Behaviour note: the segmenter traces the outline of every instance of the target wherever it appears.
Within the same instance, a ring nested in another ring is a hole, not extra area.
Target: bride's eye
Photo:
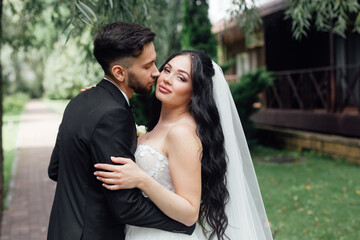
[[[183,82],[186,82],[186,80],[183,76],[179,75],[178,74],[178,79]]]
[[[170,69],[167,67],[166,67],[162,70],[165,71],[166,73],[170,73]]]

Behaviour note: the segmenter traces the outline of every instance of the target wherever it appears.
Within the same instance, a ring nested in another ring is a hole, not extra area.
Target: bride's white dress
[[[135,153],[136,163],[147,173],[161,184],[171,191],[175,192],[172,182],[168,166],[168,160],[166,156],[162,153],[156,149],[149,145],[142,144],[137,147],[137,149]],[[125,240],[187,240],[198,240],[195,233],[190,236],[185,234],[177,233],[173,233],[161,230],[156,229],[139,227],[135,226],[127,225],[126,228],[126,235]]]

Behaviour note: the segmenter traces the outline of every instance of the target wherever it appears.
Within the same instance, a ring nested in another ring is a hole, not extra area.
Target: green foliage
[[[76,0],[65,3],[72,11],[71,25],[76,28],[82,29],[88,25],[92,28],[96,29],[108,23],[118,21],[125,21],[138,23],[143,24],[150,20],[149,10],[150,0],[128,0],[118,1],[108,0],[104,1],[82,0],[84,1]]]
[[[63,32],[67,34],[66,42],[70,39],[80,37],[84,31],[91,31],[91,35],[94,36],[101,27],[112,22],[121,21],[132,22],[148,26],[148,23],[151,22],[151,17],[149,13],[149,0],[126,0],[118,1],[108,0],[104,1],[98,0],[74,0],[70,1],[56,1],[52,4],[56,13],[57,9],[65,8],[70,11],[68,15],[60,15],[53,18],[63,27]],[[88,41],[77,42],[79,48],[87,54],[83,57],[88,60],[92,58],[92,44],[93,38],[89,38]]]
[[[191,49],[204,50],[212,59],[216,60],[217,52],[217,43],[215,38],[211,31],[211,24],[208,17],[208,10],[209,6],[206,0],[199,0],[195,1],[191,0],[184,0],[184,14],[182,28],[181,43],[182,49]]]
[[[5,93],[13,93],[19,91],[26,92],[32,97],[41,97],[43,93],[42,84],[44,76],[44,66],[47,58],[53,49],[54,44],[62,33],[62,29],[61,25],[56,23],[54,16],[64,16],[70,12],[63,8],[59,9],[55,13],[52,2],[47,0],[29,0],[25,1],[17,0],[4,0],[3,11],[4,16],[2,19],[3,32],[2,36],[3,46],[2,50],[4,50],[1,57],[4,68],[3,80],[5,88]]]
[[[181,50],[180,40],[181,36],[180,28],[183,15],[183,0],[176,1],[160,0],[150,0],[149,13],[151,20],[148,25],[157,35],[154,42],[157,54],[156,62],[158,66],[162,65],[168,57],[172,54]]]
[[[45,67],[44,80],[43,84],[44,88],[45,96],[51,99],[69,99],[79,94],[82,88],[93,85],[100,81],[103,75],[103,73],[99,65],[94,60],[85,62],[84,57],[85,53],[78,49],[76,42],[69,41],[66,46],[60,46],[50,55]]]
[[[254,103],[259,102],[258,94],[264,91],[267,87],[271,85],[274,80],[274,77],[272,73],[267,71],[263,66],[256,71],[242,76],[240,82],[234,83],[230,83],[230,89],[238,112],[244,129],[245,134],[250,145],[254,143],[255,139],[254,140],[256,131],[250,118],[258,109],[254,107]]]
[[[298,153],[272,149],[261,147],[255,147],[252,152],[255,167],[260,187],[268,218],[271,224],[271,231],[277,233],[274,239],[289,239],[293,240],[314,239],[324,240],[331,239],[338,239],[347,240],[360,239],[360,230],[358,226],[360,225],[360,207],[359,203],[360,193],[360,170],[359,166],[352,165],[341,161],[336,161],[330,158],[308,152]],[[283,164],[269,163],[263,160],[273,156],[283,155],[284,153],[299,157],[297,162],[289,164]]]
[[[62,23],[63,28],[69,39],[75,36],[80,36],[84,30],[90,30],[93,36],[99,28],[111,22],[119,21],[134,22],[151,28],[157,35],[155,42],[158,58],[157,63],[160,64],[172,53],[180,50],[180,25],[183,12],[181,8],[183,0],[176,1],[160,0],[126,0],[118,1],[108,0],[104,1],[94,0],[74,0],[70,1],[56,1],[56,8],[61,7],[72,10],[70,16],[66,18],[67,24]],[[91,60],[92,56],[91,47],[92,41],[79,45],[83,50],[87,52],[86,58]],[[64,18],[60,16],[56,19]]]
[[[17,148],[18,135],[19,127],[21,119],[21,111],[17,111],[13,113],[9,112],[4,113],[3,118],[3,124],[2,128],[3,138],[6,140],[2,142],[3,144],[4,155],[3,164],[3,175],[4,177],[3,186],[4,193],[3,198],[3,208],[5,210],[7,202],[5,201],[8,190],[12,170],[12,166],[15,156]]]
[[[358,0],[348,0],[344,1],[334,0],[329,0],[325,1],[321,0],[289,0],[290,4],[289,8],[286,11],[286,18],[291,19],[292,21],[292,29],[294,38],[299,40],[307,36],[307,32],[313,23],[318,31],[332,32],[345,38],[345,33],[348,27],[348,23],[352,23],[354,26],[353,31],[359,33],[360,33],[360,5]]]
[[[4,17],[2,18],[3,34],[3,43],[8,44],[16,49],[25,48],[51,48],[52,43],[57,40],[59,32],[50,19],[53,14],[60,15],[63,11],[53,12],[53,5],[52,3],[47,0],[29,0],[25,1],[19,0],[3,0],[3,13]],[[51,25],[53,31],[46,31],[50,28],[42,28],[46,25]],[[57,2],[53,0],[53,3]]]
[[[27,94],[23,93],[15,93],[17,94],[9,95],[5,95],[3,99],[3,108],[4,114],[18,114],[22,112],[26,104],[29,100],[29,96]]]
[[[262,22],[259,9],[255,6],[255,0],[233,0],[233,5],[236,7],[229,12],[231,16],[236,19],[238,27],[239,27],[240,31],[244,32],[245,36],[245,41],[246,45],[252,44],[261,41],[256,34],[255,31],[261,26]]]
[[[151,113],[152,95],[144,95],[134,94],[132,98],[130,100],[131,104],[134,106],[133,111],[134,118],[137,125],[147,125],[150,119]]]
[[[45,95],[54,98],[70,98],[78,93],[80,88],[92,84],[98,80],[99,74],[98,67],[92,53],[94,36],[100,27],[111,22],[122,21],[135,22],[150,27],[158,34],[154,42],[157,50],[157,64],[160,65],[172,53],[180,50],[180,27],[182,16],[182,1],[152,0],[128,0],[118,1],[108,0],[104,1],[84,0],[63,1],[51,0],[4,0],[3,39],[6,49],[1,55],[4,66],[4,83],[6,93],[13,93],[19,91],[27,92],[33,97],[42,97],[44,90],[42,86],[46,86]],[[59,57],[59,60],[55,60],[55,56]],[[60,66],[55,65],[60,62]]]
[[[296,39],[301,40],[302,38],[307,36],[307,32],[313,24],[318,31],[323,31],[327,32],[332,31],[336,34],[344,37],[349,25],[353,25],[353,32],[360,33],[360,5],[358,1],[359,0],[288,0],[289,6],[286,11],[286,19],[291,19],[293,36]],[[262,22],[260,15],[259,9],[256,7],[255,0],[232,0],[235,7],[231,12],[231,17],[236,17],[239,28],[245,33],[246,44],[252,43],[258,39],[256,39],[255,30],[259,27]]]
[[[5,94],[13,94],[17,92],[24,92],[28,94],[31,98],[36,98],[42,95],[43,64],[42,60],[41,51],[33,49],[28,49],[26,53],[23,48],[16,50],[7,44],[2,46],[1,62],[2,60],[3,85]]]

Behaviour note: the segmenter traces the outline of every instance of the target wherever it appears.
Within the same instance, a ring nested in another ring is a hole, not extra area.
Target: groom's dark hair
[[[144,45],[148,43],[153,41],[156,34],[146,27],[137,24],[124,22],[116,22],[107,25],[100,29],[94,41],[94,49],[93,53],[98,62],[102,67],[105,73],[111,75],[110,65],[115,61],[117,61],[125,67],[129,67],[132,65],[134,58],[138,57],[142,52]]]

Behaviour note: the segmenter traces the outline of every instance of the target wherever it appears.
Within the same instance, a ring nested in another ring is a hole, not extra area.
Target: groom
[[[80,94],[69,103],[64,113],[63,119],[59,129],[55,147],[52,154],[48,171],[49,176],[52,180],[57,181],[57,186],[49,223],[48,240],[120,240],[125,238],[123,227],[127,224],[189,234],[193,232],[195,226],[187,227],[167,217],[150,201],[144,197],[139,189],[112,191],[105,189],[94,175],[94,163],[111,163],[110,156],[120,156],[133,159],[137,143],[136,130],[132,113],[128,102],[134,93],[150,93],[155,78],[159,73],[155,65],[156,54],[153,42],[155,35],[150,29],[139,25],[121,22],[117,22],[108,25],[101,29],[94,42],[94,54],[105,73],[105,77],[97,86]]]

